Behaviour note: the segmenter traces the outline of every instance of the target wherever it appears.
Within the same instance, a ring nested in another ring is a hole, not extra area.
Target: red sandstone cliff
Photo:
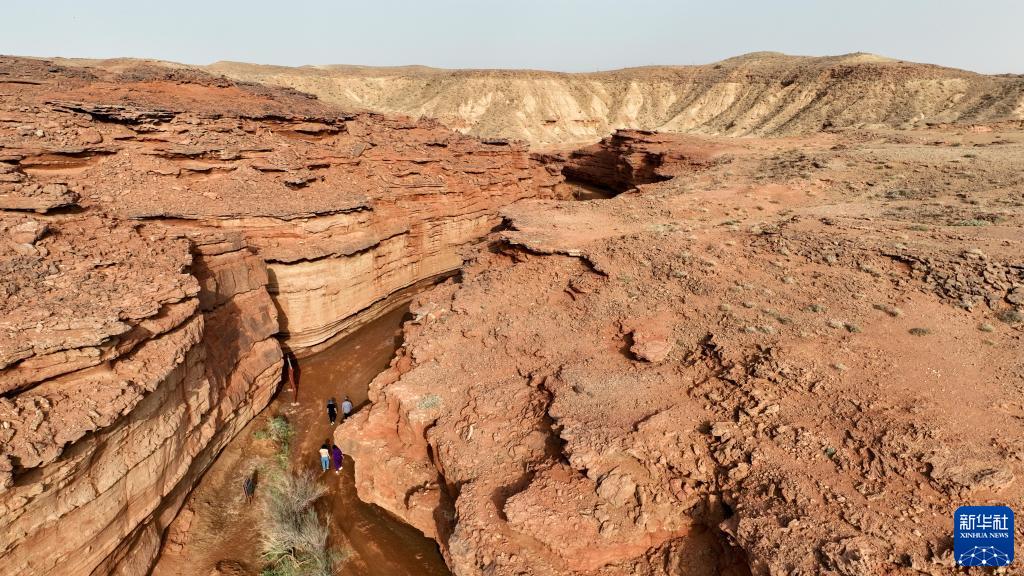
[[[523,146],[503,143],[483,144],[430,123],[341,113],[305,95],[137,63],[122,68],[64,67],[40,60],[0,58],[0,85],[8,93],[0,103],[0,304],[0,559],[3,574],[145,574],[150,567],[164,531],[186,495],[223,445],[266,405],[279,384],[283,343],[300,354],[321,345],[391,305],[397,292],[460,267],[460,249],[500,224],[497,207],[547,190],[558,180],[530,160]]]

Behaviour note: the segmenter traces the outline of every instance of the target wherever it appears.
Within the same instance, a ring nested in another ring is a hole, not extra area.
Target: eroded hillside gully
[[[193,492],[167,534],[152,576],[202,574],[237,566],[250,571],[259,565],[260,512],[258,495],[251,507],[244,500],[241,484],[256,469],[259,495],[259,471],[271,466],[274,447],[261,433],[271,418],[282,417],[292,425],[295,435],[290,444],[290,465],[296,473],[315,474],[328,491],[316,506],[322,517],[329,520],[330,546],[343,553],[344,561],[337,573],[355,576],[450,575],[435,542],[383,510],[358,498],[354,483],[354,467],[360,465],[349,456],[340,473],[321,474],[317,453],[321,444],[333,434],[335,427],[329,424],[323,405],[328,397],[350,398],[358,412],[367,402],[368,383],[387,367],[401,341],[401,323],[410,317],[405,299],[393,302],[393,308],[323,350],[300,359],[298,398],[286,385],[266,409],[227,446]]]

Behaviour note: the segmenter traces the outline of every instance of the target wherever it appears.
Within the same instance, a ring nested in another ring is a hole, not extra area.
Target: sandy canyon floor
[[[209,573],[221,561],[250,574],[260,565],[252,514],[239,500],[237,472],[270,450],[251,435],[271,413],[284,412],[302,429],[292,457],[298,466],[315,466],[314,450],[331,430],[321,415],[321,395],[350,393],[361,409],[332,433],[351,458],[342,476],[328,475],[333,541],[353,549],[344,574],[433,570],[439,557],[455,575],[944,575],[953,573],[952,511],[961,504],[1024,505],[1024,449],[1024,127],[1017,118],[897,129],[880,125],[818,131],[799,136],[738,138],[621,131],[589,147],[540,150],[502,141],[481,142],[426,121],[347,113],[296,92],[159,67],[103,69],[6,58],[0,62],[0,222],[3,310],[0,336],[0,566],[10,574]],[[297,408],[279,396],[282,352],[300,354],[311,385]],[[385,320],[412,299],[400,339]]]

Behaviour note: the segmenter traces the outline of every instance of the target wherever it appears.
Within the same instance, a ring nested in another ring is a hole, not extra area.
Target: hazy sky
[[[291,65],[336,63],[378,65],[422,64],[450,68],[531,68],[570,71],[598,70],[640,65],[705,63],[752,51],[771,50],[794,54],[829,55],[859,51],[986,72],[1024,73],[1024,0],[703,0],[699,1],[609,0],[406,0],[332,1],[110,0],[5,0],[0,11],[0,54],[81,57],[146,57],[201,64],[222,60]]]

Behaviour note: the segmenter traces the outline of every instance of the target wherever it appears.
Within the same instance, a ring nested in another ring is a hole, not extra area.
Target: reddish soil
[[[824,574],[832,576],[949,575],[954,569],[950,523],[958,505],[992,503],[1024,508],[1021,395],[1024,391],[1024,181],[1018,165],[1024,154],[1024,132],[1015,124],[976,129],[854,132],[769,140],[678,137],[622,132],[590,152],[564,159],[578,179],[613,175],[620,189],[631,178],[637,187],[606,201],[523,201],[504,210],[506,225],[460,278],[417,298],[398,359],[371,386],[371,405],[335,434],[359,456],[374,456],[356,473],[359,492],[436,535],[455,574],[609,575]]]

